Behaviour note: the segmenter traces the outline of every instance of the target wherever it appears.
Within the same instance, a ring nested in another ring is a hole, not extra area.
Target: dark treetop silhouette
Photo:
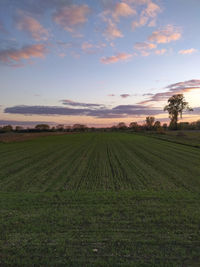
[[[193,109],[189,107],[189,106],[188,102],[186,102],[184,97],[183,94],[176,94],[169,98],[168,101],[169,104],[164,107],[164,111],[168,111],[170,119],[171,119],[170,126],[170,128],[175,129],[177,129],[178,115],[179,117],[179,114],[182,119],[182,114],[184,110],[193,111]]]

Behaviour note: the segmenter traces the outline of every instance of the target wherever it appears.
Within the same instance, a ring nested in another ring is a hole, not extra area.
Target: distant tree
[[[72,128],[74,131],[86,131],[87,127],[86,125],[80,124],[74,124]]]
[[[64,129],[64,124],[58,124],[56,127],[57,130],[59,131],[63,131]]]
[[[70,132],[72,127],[68,125],[68,126],[65,127],[65,131]]]
[[[153,126],[156,131],[158,128],[161,128],[161,124],[160,121],[156,121],[154,124],[154,126]]]
[[[177,127],[179,128],[177,129],[184,130],[189,130],[190,128],[190,123],[188,122],[179,122]]]
[[[47,124],[39,124],[35,126],[35,129],[41,131],[46,131],[50,129],[50,126]]]
[[[13,128],[11,125],[7,125],[2,127],[3,132],[10,132],[14,129]]]
[[[200,131],[200,121],[199,119],[196,123],[197,130],[198,128]]]
[[[120,122],[119,124],[118,122],[117,128],[121,130],[127,129],[127,127],[125,123],[124,122]]]
[[[186,102],[184,97],[183,94],[178,94],[174,95],[168,99],[168,106],[167,104],[164,108],[164,111],[168,111],[170,119],[171,119],[170,126],[171,129],[177,129],[178,117],[182,118],[182,114],[184,110],[192,111],[192,110],[189,106],[188,102]]]
[[[24,128],[20,126],[16,126],[15,129],[16,131],[20,131],[24,129]]]
[[[129,124],[129,128],[135,131],[138,131],[139,130],[139,126],[137,122],[132,122]]]
[[[146,117],[146,127],[148,130],[152,130],[153,129],[154,121],[155,123],[155,118],[150,116]]]
[[[164,123],[162,126],[164,130],[167,130],[168,126],[167,127],[167,123]]]
[[[112,125],[114,126],[111,126],[110,130],[112,131],[116,131],[117,130],[117,126],[116,125]]]

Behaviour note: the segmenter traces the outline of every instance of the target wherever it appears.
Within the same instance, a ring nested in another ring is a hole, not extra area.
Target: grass
[[[166,131],[164,135],[157,134],[150,132],[149,133],[147,132],[145,133],[151,136],[155,137],[159,139],[168,141],[172,142],[186,145],[195,147],[200,148],[200,130],[190,131],[183,130],[179,131]]]
[[[187,146],[136,134],[110,133],[89,133],[83,134],[44,137],[19,143],[0,144],[0,203],[1,215],[0,266],[7,266],[177,266],[199,266],[200,260],[200,230],[199,226],[200,216],[200,150],[191,146]]]
[[[200,150],[192,147],[166,142],[143,136],[117,133],[97,134],[88,133],[90,134],[82,134],[59,136],[53,136],[45,137],[21,143],[0,144],[0,190],[8,192],[34,192],[76,190],[142,190],[176,190],[199,191],[200,187],[200,166],[199,162],[200,156]]]
[[[40,137],[48,136],[57,135],[69,134],[69,132],[43,132],[27,133],[13,132],[9,132],[7,133],[0,133],[0,142],[4,143],[17,142],[23,141],[30,140]]]
[[[84,192],[40,193],[8,194],[1,194],[2,225],[1,254],[1,266],[15,264],[21,266],[44,266],[128,266],[183,266],[197,266],[200,261],[200,237],[199,223],[200,217],[199,208],[200,202],[198,194],[184,193],[171,193],[167,192],[157,193],[128,191],[130,192],[93,192],[89,194]]]

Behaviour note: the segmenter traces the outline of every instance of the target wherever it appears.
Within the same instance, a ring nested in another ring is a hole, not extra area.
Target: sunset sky
[[[122,121],[128,124],[133,121],[142,123],[147,115],[151,115],[164,122],[169,121],[167,113],[163,112],[163,107],[167,104],[167,100],[172,94],[182,93],[193,108],[193,112],[184,114],[183,121],[197,121],[200,117],[200,0],[194,0],[90,0],[85,1],[65,0],[0,0],[0,125],[9,124],[27,126],[43,122],[70,125],[77,123],[83,123],[89,126],[110,126]]]

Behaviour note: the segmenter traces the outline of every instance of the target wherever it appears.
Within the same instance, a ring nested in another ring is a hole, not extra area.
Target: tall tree
[[[167,104],[164,108],[164,111],[168,111],[170,119],[171,119],[170,126],[170,128],[175,129],[177,129],[177,125],[179,117],[179,115],[181,119],[182,118],[182,114],[184,110],[192,111],[192,110],[189,106],[188,102],[186,102],[184,97],[183,94],[178,94],[174,95],[168,99],[168,106]]]
[[[153,127],[155,121],[155,117],[148,116],[147,118],[146,116],[146,128],[149,130],[151,130]]]
[[[129,124],[129,128],[135,131],[138,131],[139,130],[139,126],[137,122],[132,122]]]

